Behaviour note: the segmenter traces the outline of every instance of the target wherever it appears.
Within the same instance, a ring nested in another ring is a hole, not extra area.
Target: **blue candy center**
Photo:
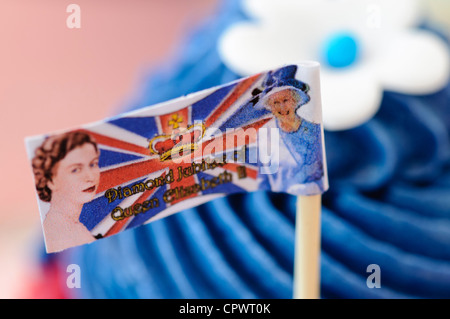
[[[355,37],[351,34],[347,32],[340,32],[334,34],[327,39],[324,43],[322,52],[323,58],[328,65],[332,67],[339,68],[347,67],[351,65],[357,61],[358,56],[359,52],[358,43]]]

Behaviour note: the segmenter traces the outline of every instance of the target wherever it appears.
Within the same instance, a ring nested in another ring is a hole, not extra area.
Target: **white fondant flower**
[[[379,108],[383,90],[395,91],[408,94],[428,94],[443,88],[448,81],[450,70],[449,52],[446,43],[431,32],[415,28],[421,21],[421,9],[420,0],[243,0],[244,9],[252,19],[234,25],[223,34],[219,43],[219,51],[224,62],[229,68],[243,76],[249,75],[280,66],[307,60],[313,60],[321,62],[321,83],[324,127],[328,130],[340,130],[355,127],[365,122],[373,116]]]

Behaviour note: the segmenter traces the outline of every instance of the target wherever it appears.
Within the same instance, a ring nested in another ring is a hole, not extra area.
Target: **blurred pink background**
[[[218,0],[113,1],[109,0],[96,1],[80,0],[75,1],[31,0],[1,0],[0,5],[0,38],[2,45],[0,52],[0,102],[2,113],[0,117],[2,155],[0,165],[1,186],[0,193],[2,205],[0,212],[0,298],[17,298],[26,286],[26,278],[33,276],[32,262],[35,246],[31,245],[32,241],[40,240],[40,220],[32,176],[24,144],[25,137],[78,126],[105,118],[113,114],[137,93],[136,89],[143,73],[182,54],[176,50],[193,29],[213,13]],[[71,13],[65,11],[70,3],[77,3],[81,10],[81,29],[69,29],[65,22]]]

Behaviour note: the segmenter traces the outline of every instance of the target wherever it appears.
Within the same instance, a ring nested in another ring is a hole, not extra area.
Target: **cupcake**
[[[167,61],[175,67],[150,74],[136,91],[133,104],[119,111],[136,109],[232,81],[256,71],[302,59],[318,60],[322,65],[322,86],[327,164],[330,187],[322,199],[321,298],[450,298],[450,196],[450,115],[449,54],[445,38],[419,17],[418,2],[360,1],[352,15],[342,2],[324,0],[298,1],[250,1],[223,1],[215,16],[196,32],[182,48],[183,54],[175,61]],[[259,191],[227,196],[109,238],[52,255],[43,254],[42,266],[51,268],[55,285],[67,298],[292,298],[296,197],[287,194]],[[78,264],[83,273],[81,289],[67,289],[65,275],[68,264]],[[343,12],[344,21],[329,17],[340,16],[336,11]],[[414,48],[423,52],[407,51]]]

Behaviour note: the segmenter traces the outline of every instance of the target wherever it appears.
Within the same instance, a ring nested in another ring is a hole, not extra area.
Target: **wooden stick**
[[[321,242],[321,195],[314,195],[312,196],[299,196],[297,200],[296,226],[295,235],[294,279],[293,296],[296,299],[320,299],[320,264]]]

